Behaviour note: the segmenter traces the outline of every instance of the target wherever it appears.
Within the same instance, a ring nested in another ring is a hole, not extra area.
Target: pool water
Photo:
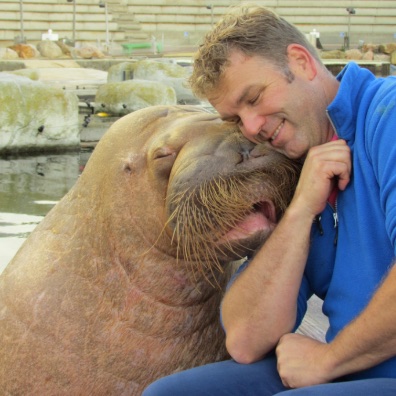
[[[82,151],[58,154],[26,156],[8,156],[0,159],[0,274],[29,234],[48,212],[70,189],[74,185],[90,155],[91,149]]]

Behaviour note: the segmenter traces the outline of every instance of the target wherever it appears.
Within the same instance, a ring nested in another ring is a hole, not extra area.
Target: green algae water
[[[30,233],[56,203],[67,193],[77,180],[91,152],[84,151],[62,154],[23,156],[10,156],[0,158],[0,274]]]

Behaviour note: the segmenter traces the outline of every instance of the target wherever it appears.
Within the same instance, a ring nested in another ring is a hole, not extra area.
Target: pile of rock
[[[53,69],[24,69],[0,73],[0,102],[7,104],[0,108],[0,153],[41,151],[54,149],[61,150],[79,147],[81,130],[89,124],[79,126],[79,100],[75,94],[50,84],[50,80],[44,82],[42,76],[49,74],[49,70],[56,74]],[[119,117],[142,108],[157,105],[196,104],[200,103],[187,86],[187,79],[191,72],[191,68],[182,66],[168,59],[157,60],[151,59],[131,60],[114,65],[107,71],[107,78],[98,87],[93,105],[93,113],[91,117],[93,121],[98,113],[102,117]],[[72,75],[77,73],[78,69],[72,69]],[[66,74],[61,68],[59,73]]]
[[[105,58],[105,54],[98,48],[92,45],[85,44],[80,47],[71,47],[60,41],[55,41],[45,40],[38,43],[36,46],[31,44],[17,44],[4,48],[0,48],[0,59],[8,60],[13,59],[32,59],[39,58],[56,59],[79,58],[87,59],[98,58]]]
[[[391,43],[387,44],[383,44],[379,45],[375,44],[365,44],[359,49],[342,50],[324,51],[320,51],[320,55],[322,59],[336,59],[357,60],[378,61],[389,62],[394,65],[396,65],[396,43]]]
[[[55,87],[49,86],[39,81],[34,81],[29,78],[13,74],[0,73],[0,121],[0,153],[24,152],[65,149],[77,149],[80,143],[78,119],[78,99],[76,95]]]
[[[199,104],[200,102],[193,94],[187,83],[187,79],[191,72],[190,68],[182,66],[169,60],[159,60],[145,59],[133,62],[122,62],[116,65],[111,66],[108,71],[107,84],[100,86],[95,98],[95,102],[99,108],[103,111],[118,115],[123,115],[150,105],[163,104]]]

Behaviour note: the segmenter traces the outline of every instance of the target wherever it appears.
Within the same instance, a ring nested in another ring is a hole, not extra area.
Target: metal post
[[[109,26],[108,13],[107,2],[105,1],[100,1],[99,3],[99,7],[105,9],[105,20],[106,38],[106,48],[108,52],[110,46],[109,33]]]
[[[350,50],[350,29],[351,19],[351,15],[354,15],[356,12],[355,8],[349,7],[345,9],[348,13],[348,30],[347,37],[345,41],[346,49]]]
[[[107,2],[105,2],[105,16],[106,34],[106,45],[108,50],[110,45],[109,34],[109,28],[108,13],[108,9]]]
[[[211,10],[211,25],[213,28],[214,20],[214,9],[213,5],[209,5],[205,7],[210,10]]]
[[[76,34],[76,0],[73,0],[73,19],[72,36],[73,46],[75,46]]]
[[[72,2],[73,4],[73,14],[72,31],[72,43],[73,47],[75,45],[76,27],[76,0],[67,0],[67,2]]]
[[[351,15],[349,12],[348,17],[348,25],[347,42],[347,48],[349,51],[350,47],[350,27]]]
[[[21,38],[21,42],[24,42],[24,32],[23,15],[23,0],[20,0],[20,20]]]

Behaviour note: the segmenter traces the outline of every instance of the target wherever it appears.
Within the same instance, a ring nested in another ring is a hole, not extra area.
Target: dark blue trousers
[[[396,396],[396,379],[384,378],[339,382],[313,386],[291,390],[283,386],[276,368],[276,358],[273,356],[252,364],[247,365],[239,364],[231,360],[206,365],[177,373],[158,380],[152,384],[143,392],[143,396],[239,396],[243,395],[250,396],[268,396],[272,395],[293,396],[390,396]]]

